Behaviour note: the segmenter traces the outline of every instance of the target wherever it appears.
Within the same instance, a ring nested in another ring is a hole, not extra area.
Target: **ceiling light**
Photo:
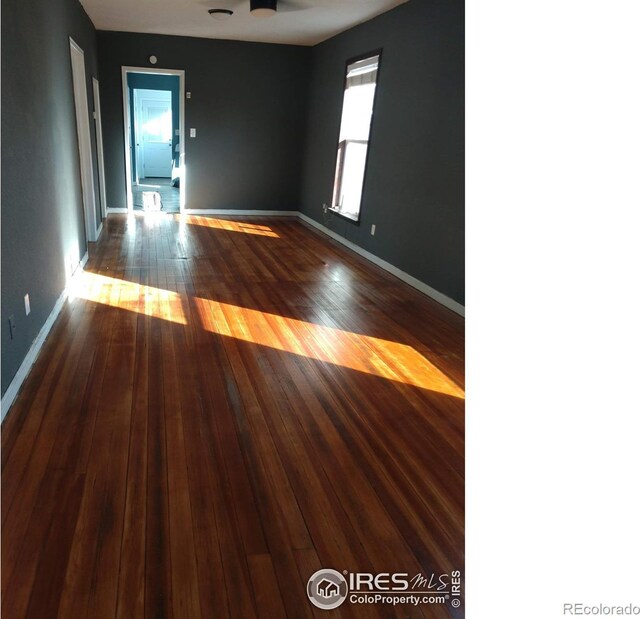
[[[251,14],[257,17],[270,17],[276,14],[277,8],[277,0],[250,0],[250,8]]]
[[[220,21],[225,21],[229,19],[233,15],[233,11],[228,9],[217,9],[209,9],[209,13],[215,20]]]

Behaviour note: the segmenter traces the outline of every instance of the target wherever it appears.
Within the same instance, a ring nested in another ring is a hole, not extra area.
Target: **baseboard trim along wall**
[[[211,215],[248,216],[283,216],[298,217],[299,215],[298,211],[285,211],[263,210],[214,209],[186,209],[181,212],[186,215]]]
[[[298,217],[298,211],[292,211],[256,210],[228,209],[184,209],[180,212],[185,215],[216,215],[220,216],[224,215],[235,216],[283,216]],[[117,208],[107,207],[107,214],[126,214],[130,211],[126,208]],[[145,211],[140,210],[132,212],[137,213],[142,213]]]
[[[296,217],[318,232],[326,235],[350,249],[358,254],[459,315],[465,317],[465,307],[447,296],[348,240],[299,211],[265,211],[255,210],[193,209],[182,212],[187,215],[220,215],[243,216],[283,216]],[[35,340],[3,397],[1,403],[1,419],[3,419],[13,403],[32,366],[35,362],[51,329],[63,307],[68,295],[68,286],[60,296],[46,321]],[[113,209],[109,208],[107,213],[127,213],[128,209]],[[80,268],[84,268],[88,258],[87,252],[80,263]]]
[[[83,257],[79,264],[80,269],[84,269],[88,261],[89,256],[87,251]],[[76,269],[72,275],[72,277],[76,274],[78,269]],[[101,223],[101,227],[102,229],[102,225]]]
[[[461,316],[465,316],[465,307],[461,304],[412,276],[353,243],[299,211],[271,211],[249,210],[213,209],[187,209],[182,212],[187,215],[250,216],[284,216],[297,217],[320,232],[325,234],[403,281]]]
[[[461,304],[450,298],[410,275],[346,239],[328,228],[302,213],[298,213],[299,218],[310,226],[335,240],[403,281],[461,316],[465,316],[465,307]]]
[[[61,311],[68,296],[69,286],[67,285],[60,295],[47,319],[36,337],[23,361],[1,400],[1,415],[0,420],[4,420],[7,413],[15,400],[20,389],[42,349],[44,343]],[[85,266],[88,260],[88,251],[82,259],[72,278]]]

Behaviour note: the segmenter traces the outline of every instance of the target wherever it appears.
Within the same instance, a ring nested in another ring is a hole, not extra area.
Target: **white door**
[[[84,53],[80,47],[70,38],[71,59],[74,97],[76,116],[83,204],[87,241],[95,241],[97,237],[96,213],[91,145],[87,88],[85,73]]]
[[[136,121],[136,142],[138,177],[171,177],[172,163],[172,103],[170,91],[161,91],[134,89],[134,102]]]

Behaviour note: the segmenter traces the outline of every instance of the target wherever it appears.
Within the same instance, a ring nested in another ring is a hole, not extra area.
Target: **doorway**
[[[80,166],[80,171],[85,229],[87,242],[97,241],[98,230],[94,184],[90,128],[84,53],[73,39],[69,37],[73,87]]]
[[[134,112],[133,130],[134,138],[133,145],[135,156],[137,180],[149,178],[172,178],[173,152],[172,92],[168,90],[152,90],[133,88]]]
[[[123,67],[123,83],[125,130],[125,148],[127,199],[127,211],[149,211],[180,212],[185,205],[184,128],[184,71]]]
[[[104,167],[104,152],[101,113],[100,94],[99,82],[94,76],[92,79],[93,87],[94,109],[94,120],[95,126],[98,163],[99,194],[100,196],[100,211],[102,219],[106,218],[107,213],[106,190],[106,179]]]

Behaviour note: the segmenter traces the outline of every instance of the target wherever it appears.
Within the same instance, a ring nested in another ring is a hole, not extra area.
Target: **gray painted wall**
[[[282,210],[298,210],[299,204],[303,136],[305,128],[309,57],[312,50],[303,47],[168,36],[99,31],[98,36],[100,74],[102,81],[102,110],[108,207],[126,207],[123,115],[121,66],[149,67],[148,57],[152,54],[158,57],[157,68],[184,69],[186,73],[186,89],[193,94],[186,102],[186,133],[191,126],[197,129],[197,138],[185,138],[187,208],[216,208]]]
[[[378,48],[383,48],[361,211],[360,225],[334,216],[328,227],[353,242],[457,301],[464,304],[464,2],[460,0],[412,0],[406,4],[337,36],[313,48],[309,109],[301,211],[322,223],[322,202],[331,202],[342,101],[345,64],[347,59]],[[375,237],[370,235],[371,224],[377,224]]]
[[[313,48],[110,32],[97,32],[77,0],[2,0],[2,391],[3,395],[65,285],[69,254],[86,250],[68,37],[72,36],[85,52],[89,107],[93,108],[91,76],[97,76],[99,58],[108,203],[112,208],[125,206],[123,119],[121,65],[147,66],[151,53],[159,57],[158,67],[186,69],[186,88],[194,94],[186,106],[186,127],[197,127],[197,139],[186,138],[189,207],[300,210],[322,223],[322,203],[331,199],[346,59],[382,47],[383,51],[360,225],[335,217],[328,224],[331,229],[459,302],[464,303],[464,6],[462,0],[414,0]],[[18,328],[14,340],[9,339],[8,317],[13,314]],[[24,316],[23,295],[30,293],[32,313]],[[372,223],[378,225],[375,237],[369,236]],[[90,123],[95,150],[94,122]],[[97,196],[98,174],[94,169]]]
[[[89,108],[93,110],[92,76],[97,76],[97,42],[93,25],[77,0],[2,0],[2,138],[1,157],[2,187],[2,233],[1,335],[2,355],[1,387],[3,395],[66,285],[66,269],[69,255],[75,252],[82,258],[86,248],[69,43],[69,35],[84,49]],[[96,195],[99,197],[95,150],[95,126],[91,119],[92,144],[94,149],[94,176]],[[17,328],[14,340],[9,338],[8,317],[14,314]],[[23,296],[30,293],[31,315],[25,316]]]

